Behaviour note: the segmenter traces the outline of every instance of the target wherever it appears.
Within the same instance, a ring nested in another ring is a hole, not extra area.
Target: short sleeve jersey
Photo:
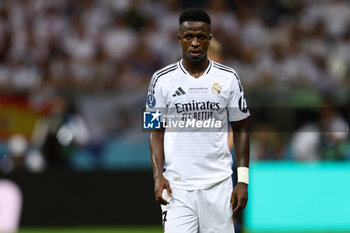
[[[242,86],[239,78],[236,72],[230,67],[209,60],[209,64],[206,70],[200,77],[196,78],[190,75],[182,65],[182,59],[178,62],[170,65],[154,73],[149,86],[147,98],[146,109],[153,111],[159,110],[163,114],[172,112],[200,120],[205,120],[213,115],[216,111],[221,111],[221,116],[224,116],[223,122],[225,123],[219,131],[211,132],[171,131],[166,127],[164,137],[164,175],[169,181],[172,187],[189,190],[205,189],[218,183],[232,175],[232,156],[228,147],[228,138],[227,123],[230,121],[238,121],[247,118],[250,114],[247,107]]]

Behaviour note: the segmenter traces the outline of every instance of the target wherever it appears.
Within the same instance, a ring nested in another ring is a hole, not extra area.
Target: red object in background
[[[40,118],[45,115],[45,109],[44,105],[41,109],[36,109],[28,103],[28,99],[24,96],[20,96],[0,96],[0,140],[6,139],[10,136],[14,134],[18,134],[22,135],[27,138],[30,138],[36,122]]]

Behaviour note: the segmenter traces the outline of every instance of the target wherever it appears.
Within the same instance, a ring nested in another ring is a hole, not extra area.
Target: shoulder
[[[225,76],[230,77],[236,77],[236,75],[238,79],[238,77],[237,72],[232,68],[228,66],[224,65],[220,63],[212,61],[214,62],[212,62],[213,66],[213,69],[217,72]]]
[[[232,86],[233,84],[232,88],[236,88],[240,90],[241,91],[243,90],[242,86],[241,81],[236,71],[232,68],[228,66],[215,62],[213,62],[213,68],[216,73],[217,74],[221,77],[223,77],[229,84],[230,82]]]
[[[170,73],[178,69],[179,68],[178,66],[178,62],[175,62],[160,69],[155,72],[152,77],[160,77],[165,76],[165,75]]]
[[[178,63],[179,62],[175,62],[160,69],[155,72],[152,76],[151,83],[150,82],[149,92],[154,92],[154,87],[155,89],[156,85],[159,85],[161,79],[163,79],[166,77],[171,77],[174,72],[175,71],[179,68]]]

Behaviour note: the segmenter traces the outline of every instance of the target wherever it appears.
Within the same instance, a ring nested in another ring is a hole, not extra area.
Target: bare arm
[[[233,130],[233,135],[237,165],[237,167],[249,167],[249,123],[250,119],[249,117],[243,120],[235,122],[231,122],[231,126]],[[237,205],[234,210],[234,212],[244,209],[248,201],[248,197],[247,184],[240,182],[235,186],[232,194],[231,201],[232,207],[237,200]]]
[[[228,146],[230,151],[232,151],[232,150],[234,146],[233,138],[233,134],[232,127],[229,128],[228,137]]]
[[[149,139],[151,158],[152,163],[155,186],[154,192],[155,192],[155,200],[161,204],[165,205],[170,204],[165,200],[162,195],[162,190],[166,189],[168,193],[168,195],[172,196],[170,186],[168,180],[163,176],[164,158],[164,148],[163,150],[164,142],[164,129],[159,129],[161,130],[152,130],[150,134]]]

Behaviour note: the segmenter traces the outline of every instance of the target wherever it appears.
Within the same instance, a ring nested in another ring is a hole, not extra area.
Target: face
[[[186,21],[180,25],[180,28],[178,36],[179,43],[181,44],[184,59],[188,59],[191,62],[198,62],[206,58],[208,49],[212,35],[211,34],[210,27],[207,23],[201,22]]]

